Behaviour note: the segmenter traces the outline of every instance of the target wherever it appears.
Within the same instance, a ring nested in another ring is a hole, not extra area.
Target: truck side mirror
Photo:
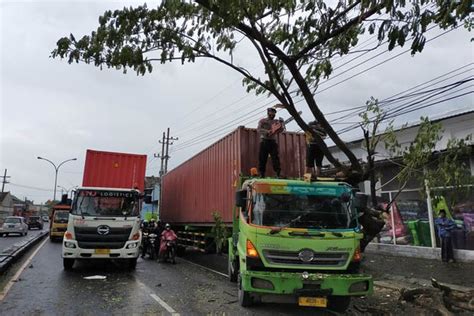
[[[363,209],[367,207],[368,197],[368,195],[358,192],[357,192],[355,196],[354,203],[354,207],[358,209],[358,210]]]
[[[237,191],[235,197],[236,197],[235,201],[236,200],[235,204],[238,208],[239,207],[245,208],[247,199],[247,190],[239,190],[241,191]]]

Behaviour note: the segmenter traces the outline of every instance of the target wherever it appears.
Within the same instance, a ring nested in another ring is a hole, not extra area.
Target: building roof
[[[0,203],[2,203],[5,198],[9,193],[10,195],[10,192],[0,192]]]

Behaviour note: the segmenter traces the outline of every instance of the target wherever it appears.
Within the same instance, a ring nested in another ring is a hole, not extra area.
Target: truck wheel
[[[228,264],[228,275],[230,282],[236,283],[238,278],[238,276],[236,272],[235,265],[235,261],[231,261],[229,257]]]
[[[67,258],[63,258],[63,264],[64,270],[68,271],[72,270],[74,263],[74,259]]]
[[[132,271],[136,269],[137,261],[138,258],[134,258],[132,259],[128,259],[128,270]]]
[[[351,301],[351,297],[349,296],[330,296],[329,299],[328,305],[328,309],[332,310],[339,313],[343,313],[349,308]]]
[[[240,306],[244,307],[248,307],[252,305],[252,297],[250,296],[250,292],[246,291],[242,289],[242,281],[240,276],[239,274],[238,281],[238,298]]]

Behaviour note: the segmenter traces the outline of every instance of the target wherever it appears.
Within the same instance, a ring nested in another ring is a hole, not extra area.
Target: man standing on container
[[[272,164],[277,177],[280,177],[281,170],[278,149],[278,145],[276,141],[276,134],[279,133],[285,129],[284,123],[281,119],[276,121],[275,117],[276,113],[276,108],[267,108],[267,117],[262,119],[259,121],[257,130],[260,136],[259,159],[259,165],[258,169],[261,178],[265,177],[266,165],[269,154],[271,156]]]
[[[446,217],[446,211],[443,209],[439,211],[439,216],[435,222],[438,228],[438,234],[440,238],[441,242],[441,254],[443,262],[448,262],[450,261],[455,262],[454,258],[452,241],[451,236],[451,232],[456,226],[454,221]]]
[[[307,145],[306,156],[306,173],[310,173],[312,178],[315,178],[321,175],[322,162],[324,157],[324,153],[316,142],[311,132],[307,131],[305,135]],[[327,137],[326,132],[317,121],[313,121],[308,124],[311,129],[316,133],[323,139]],[[314,166],[316,163],[316,168],[314,172]]]

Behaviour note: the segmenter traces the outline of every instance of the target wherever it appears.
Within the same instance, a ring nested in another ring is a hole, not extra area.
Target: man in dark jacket
[[[446,211],[443,209],[439,211],[439,216],[436,220],[435,223],[438,229],[438,235],[441,241],[441,254],[443,262],[448,262],[450,261],[455,262],[454,258],[452,241],[451,236],[451,232],[456,226],[454,221],[446,217]]]
[[[281,120],[275,120],[276,108],[267,108],[267,117],[262,119],[259,121],[257,130],[260,136],[259,161],[258,171],[259,171],[261,177],[265,177],[266,165],[269,154],[271,157],[273,168],[277,176],[280,177],[281,170],[278,149],[278,145],[276,141],[276,134],[284,130],[284,122]],[[281,128],[276,131],[277,132],[272,132],[272,127],[280,124]]]
[[[306,156],[306,173],[310,173],[312,178],[315,178],[321,175],[322,162],[324,157],[324,154],[322,150],[315,140],[312,133],[308,131],[305,135],[307,145]],[[325,131],[317,121],[313,121],[308,124],[311,129],[316,133],[323,139],[326,138],[327,135]],[[316,164],[316,170],[313,169]]]

